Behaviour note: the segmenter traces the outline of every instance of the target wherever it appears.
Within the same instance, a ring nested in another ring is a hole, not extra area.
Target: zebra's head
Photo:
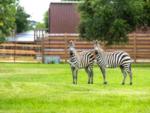
[[[94,46],[95,54],[97,54],[101,52],[103,52],[103,50],[100,45],[98,41],[96,41],[98,40],[94,41]]]
[[[74,42],[72,41],[70,41],[69,44],[69,53],[71,57],[73,54],[75,54],[76,51]]]

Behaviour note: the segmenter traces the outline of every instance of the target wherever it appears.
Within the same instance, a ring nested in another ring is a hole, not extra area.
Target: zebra
[[[73,80],[73,84],[77,84],[77,77],[78,71],[79,69],[83,69],[83,67],[88,75],[88,84],[93,84],[93,66],[95,57],[95,53],[94,50],[91,50],[79,52],[76,51],[74,42],[72,41],[70,41],[69,44],[69,59],[68,63],[69,63],[71,68]]]
[[[132,75],[131,64],[133,61],[127,52],[123,51],[117,51],[109,52],[105,52],[100,46],[97,40],[96,42],[95,40],[94,44],[94,48],[96,56],[96,60],[99,67],[101,71],[103,76],[104,84],[107,84],[106,77],[106,71],[105,71],[107,67],[113,68],[120,67],[121,71],[123,75],[122,85],[126,84],[125,83],[125,81],[127,74],[129,74],[130,80],[130,85],[132,85]]]

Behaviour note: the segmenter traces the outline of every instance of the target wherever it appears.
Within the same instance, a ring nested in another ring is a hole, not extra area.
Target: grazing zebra
[[[69,63],[71,67],[73,79],[73,84],[77,84],[77,78],[78,70],[84,68],[86,72],[88,75],[88,84],[93,84],[93,65],[95,57],[95,53],[94,50],[85,51],[81,52],[77,52],[75,48],[75,44],[71,41],[69,43],[69,53],[70,57],[69,59]]]
[[[104,82],[104,84],[107,84],[106,77],[106,72],[105,70],[107,67],[114,68],[119,66],[123,75],[122,85],[126,84],[125,83],[125,81],[127,74],[128,73],[130,77],[130,85],[132,85],[132,77],[131,64],[133,61],[129,55],[129,54],[123,51],[121,51],[107,52],[103,51],[103,50],[100,46],[97,40],[96,42],[95,40],[94,44],[94,48],[96,56],[96,60],[98,65],[99,66],[103,76]]]

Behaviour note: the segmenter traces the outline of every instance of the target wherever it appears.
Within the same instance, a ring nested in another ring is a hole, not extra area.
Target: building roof
[[[77,30],[80,18],[79,17],[79,13],[77,11],[77,3],[81,3],[79,2],[54,2],[56,3],[52,3],[50,4],[49,13],[49,29],[50,33],[76,33],[79,31]]]
[[[74,4],[78,3],[76,4],[81,3],[83,2],[81,1],[59,1],[57,2],[51,2],[51,4],[59,4],[57,3],[61,4],[72,3],[70,4],[74,3],[72,4],[76,3]]]

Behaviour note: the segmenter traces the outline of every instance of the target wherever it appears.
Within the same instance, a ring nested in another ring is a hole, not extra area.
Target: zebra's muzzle
[[[95,51],[96,56],[98,53],[98,51]]]
[[[70,56],[73,56],[73,52],[70,52]]]

